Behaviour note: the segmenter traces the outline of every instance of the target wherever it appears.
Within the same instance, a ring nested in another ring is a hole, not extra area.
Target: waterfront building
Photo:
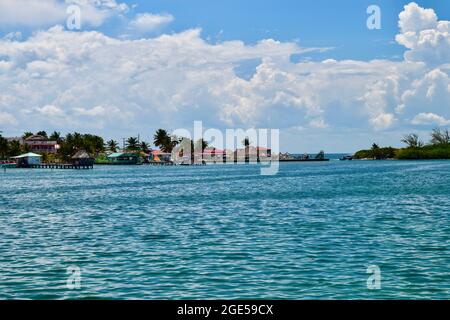
[[[41,164],[41,160],[42,156],[41,155],[30,152],[28,153],[13,157],[11,159],[15,160],[18,167],[27,167],[31,165],[37,165]]]
[[[270,160],[272,155],[271,153],[271,149],[269,148],[262,147],[246,146],[245,148],[237,149],[234,153],[235,162],[236,161],[243,161],[248,162],[249,160],[254,161],[266,160]]]
[[[85,150],[80,150],[74,154],[71,159],[72,159],[72,163],[77,166],[93,166],[95,159],[88,154]]]
[[[140,164],[142,163],[142,159],[139,154],[135,153],[113,153],[109,155],[108,154],[107,158],[110,164],[125,165],[131,165]]]
[[[149,153],[149,158],[148,158],[150,162],[170,162],[172,161],[171,156],[172,156],[171,153],[162,152],[161,150],[152,150],[150,154]]]
[[[57,141],[53,141],[49,140],[45,137],[40,135],[33,135],[23,140],[25,144],[28,145],[29,149],[31,152],[42,153],[56,153],[59,146],[58,147]]]
[[[35,153],[48,153],[52,154],[56,153],[59,148],[57,141],[52,141],[41,135],[33,135],[26,138],[18,137],[13,137],[7,138],[8,142],[14,141],[18,141],[22,145],[27,145],[30,152]]]
[[[226,150],[218,149],[213,147],[211,148],[206,148],[201,154],[201,158],[206,161],[211,162],[226,162],[227,156],[227,152]]]

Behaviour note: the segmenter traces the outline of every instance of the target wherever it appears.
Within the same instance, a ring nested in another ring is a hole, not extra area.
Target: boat
[[[348,156],[344,156],[339,159],[342,161],[349,161],[353,160],[353,156],[347,155]]]

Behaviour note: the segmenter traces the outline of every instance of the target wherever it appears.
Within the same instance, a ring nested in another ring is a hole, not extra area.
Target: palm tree
[[[251,143],[249,137],[246,137],[242,142],[245,148],[244,149],[245,162],[247,162],[249,161],[250,153],[250,145]]]
[[[154,142],[153,140],[154,145],[158,147],[162,150],[165,151],[164,149],[165,149],[170,141],[170,137],[166,130],[162,129],[158,129],[154,135]]]
[[[89,153],[97,155],[105,150],[103,138],[90,134],[86,134],[82,135],[82,148],[80,149],[83,149]]]
[[[166,148],[170,151],[166,151],[170,153],[171,153],[173,149],[174,148],[181,142],[182,138],[178,138],[178,137],[174,135],[170,137],[170,142],[168,148]]]
[[[8,150],[9,148],[8,152],[10,156],[18,156],[21,152],[21,147],[20,142],[16,140],[13,140],[9,142]]]
[[[162,129],[158,129],[154,135],[154,145],[158,147],[164,152],[166,152],[171,153],[173,149],[180,141],[177,137],[173,136],[170,136],[169,134],[166,130]]]
[[[201,150],[203,152],[208,146],[209,145],[208,142],[203,139],[198,139],[195,145],[195,150]]]
[[[40,131],[36,133],[38,134],[37,135],[43,136],[43,137],[47,138],[47,134],[46,131]]]
[[[150,149],[149,144],[143,141],[140,143],[140,147],[141,151],[148,154],[150,151]]]
[[[251,143],[249,138],[247,136],[242,142],[242,143],[246,148],[247,149],[250,145]]]
[[[22,136],[23,139],[25,139],[33,135],[33,133],[31,132],[25,132]]]
[[[73,147],[76,149],[81,149],[83,146],[83,138],[82,134],[78,133],[79,132],[74,132],[72,136],[73,138]]]
[[[376,160],[380,159],[380,147],[375,143],[373,143],[371,150],[371,152],[373,159],[378,159]]]
[[[118,147],[118,143],[114,140],[110,139],[112,140],[107,141],[106,145],[108,150],[111,152],[117,152]]]
[[[127,149],[131,151],[135,151],[139,150],[139,143],[138,139],[134,137],[131,137],[127,139]]]
[[[62,140],[60,132],[55,131],[50,135],[49,139],[53,141],[57,141],[55,142],[60,143]]]
[[[29,145],[25,143],[21,145],[21,151],[22,153],[26,153],[31,152],[31,148],[30,145]]]

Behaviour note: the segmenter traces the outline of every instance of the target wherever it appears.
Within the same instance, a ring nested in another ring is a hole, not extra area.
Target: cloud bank
[[[104,23],[108,18],[125,13],[130,8],[124,3],[118,3],[114,0],[67,0],[63,1],[53,0],[2,0],[0,3],[0,24],[4,27],[28,27],[32,28],[41,27],[48,27],[57,24],[64,24],[68,16],[67,9],[69,5],[77,5],[81,10],[82,23],[88,26],[95,27]]]
[[[450,48],[449,21],[439,21],[433,9],[425,9],[412,2],[399,14],[399,33],[395,39],[406,49],[403,61],[375,60],[371,61],[333,60],[292,63],[290,57],[309,50],[300,47],[298,43],[265,39],[251,46],[238,40],[213,44],[204,40],[199,29],[136,40],[112,38],[96,31],[70,32],[59,26],[37,32],[24,41],[7,38],[0,41],[0,125],[16,132],[26,128],[51,128],[84,130],[97,129],[112,135],[116,132],[127,132],[162,126],[173,128],[191,126],[193,120],[203,120],[205,125],[220,128],[234,126],[249,127],[253,126],[285,129],[308,128],[313,131],[366,130],[381,132],[388,130],[405,130],[415,126],[447,125],[450,118]],[[144,33],[170,22],[173,18],[147,14],[136,17],[132,25]],[[245,79],[238,76],[234,70],[241,62],[254,59],[261,60],[250,77]],[[106,7],[116,8],[117,4],[113,0],[100,2]]]

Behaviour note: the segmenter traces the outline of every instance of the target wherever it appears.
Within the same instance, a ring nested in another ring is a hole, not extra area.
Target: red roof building
[[[56,153],[59,146],[56,141],[51,141],[46,138],[46,137],[39,135],[33,135],[23,140],[24,144],[28,145],[30,149],[31,152],[40,153]]]

